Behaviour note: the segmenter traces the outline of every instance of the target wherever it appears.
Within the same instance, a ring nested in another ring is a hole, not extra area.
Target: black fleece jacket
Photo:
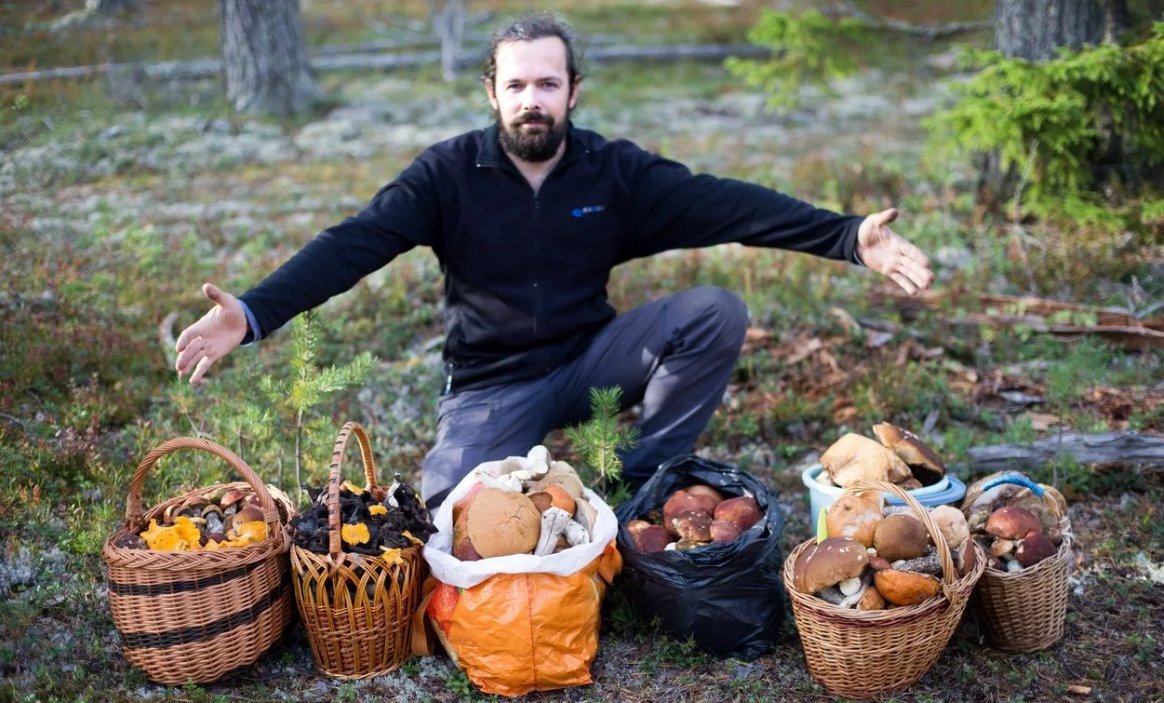
[[[616,316],[605,292],[611,270],[618,263],[672,249],[701,247],[729,242],[791,250],[853,262],[860,217],[841,216],[755,184],[707,175],[693,175],[685,166],[652,154],[625,140],[608,141],[595,132],[570,127],[565,154],[536,194],[498,144],[497,126],[464,134],[429,147],[393,181],[381,189],[362,212],[323,232],[242,298],[266,335],[299,313],[318,306],[415,246],[429,246],[438,258],[445,280],[447,337],[444,352],[453,391],[540,376],[579,354],[598,330]]]

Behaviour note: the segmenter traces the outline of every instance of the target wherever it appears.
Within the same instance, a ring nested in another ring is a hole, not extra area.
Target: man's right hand
[[[240,344],[248,329],[247,319],[241,303],[236,297],[219,289],[207,282],[202,288],[203,294],[216,305],[198,321],[181,332],[176,343],[177,358],[175,366],[180,378],[190,371],[190,383],[198,383],[211,366]]]

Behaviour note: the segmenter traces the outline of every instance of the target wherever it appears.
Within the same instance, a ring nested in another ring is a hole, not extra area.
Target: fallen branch
[[[1164,349],[1164,317],[1143,318],[1126,309],[1110,307],[1096,307],[1061,302],[1028,296],[1021,297],[980,294],[974,297],[982,312],[971,312],[950,320],[950,324],[966,326],[1024,327],[1032,331],[1070,338],[1092,335],[1103,337],[1125,348],[1143,350],[1154,348]],[[940,309],[951,295],[957,295],[961,306],[970,306],[964,291],[947,293],[930,290],[911,296],[890,290],[899,308],[904,310],[921,308]]]
[[[52,68],[0,75],[0,85],[58,79],[80,79],[103,75],[134,75],[150,79],[168,81],[216,78],[221,72],[221,59],[197,59],[199,60],[138,63],[108,63],[86,66]],[[767,56],[770,50],[750,45],[707,45],[621,46],[594,46],[585,54],[588,62],[616,61],[621,60],[646,61],[702,60],[721,61],[729,56],[752,58]],[[311,59],[312,69],[318,72],[351,69],[390,71],[438,63],[442,57],[438,50],[393,54],[370,54],[359,52],[340,54],[319,54]],[[455,64],[460,68],[481,64],[485,50],[458,53]]]
[[[1164,437],[1144,435],[1130,432],[1121,432],[1090,434],[1068,432],[1027,445],[998,445],[971,447],[968,451],[971,460],[967,467],[974,474],[1044,465],[1068,456],[1083,465],[1125,465],[1138,464],[1164,468]]]
[[[855,18],[874,28],[890,30],[922,37],[929,40],[933,40],[959,34],[993,27],[993,21],[988,20],[969,22],[958,22],[935,25],[914,25],[903,21],[890,19],[882,19],[864,11],[849,2],[843,2],[844,13],[838,13],[847,15]]]

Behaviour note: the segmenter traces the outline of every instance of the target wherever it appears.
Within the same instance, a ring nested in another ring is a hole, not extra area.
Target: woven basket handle
[[[210,440],[190,437],[179,437],[164,442],[149,452],[140,463],[131,481],[127,500],[126,517],[126,526],[129,531],[133,531],[142,526],[143,514],[141,495],[147,473],[151,470],[162,457],[180,449],[192,449],[204,451],[224,459],[245,481],[256,493],[269,535],[277,535],[282,529],[278,510],[271,496],[263,483],[244,460],[228,449]]]
[[[1059,502],[1041,485],[1022,475],[1012,473],[1003,475],[982,486],[976,497],[999,485],[1010,484],[1025,487],[1035,495],[1043,499],[1057,520],[1062,520],[1063,516]]]
[[[339,560],[342,551],[339,497],[342,480],[342,463],[349,438],[354,434],[360,447],[366,482],[366,490],[378,486],[375,473],[376,469],[370,441],[364,428],[359,422],[349,421],[341,429],[334,446],[329,473],[327,498],[329,541],[329,552],[333,561]]]
[[[913,511],[915,517],[920,520],[928,532],[936,548],[942,571],[941,585],[943,593],[949,602],[956,603],[960,597],[952,586],[959,579],[946,540],[926,509],[911,495],[897,485],[882,481],[858,481],[845,489],[844,494],[857,493],[873,490],[889,493],[901,500]]]

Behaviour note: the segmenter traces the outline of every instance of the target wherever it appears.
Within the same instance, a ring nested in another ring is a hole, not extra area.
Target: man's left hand
[[[893,231],[888,225],[898,217],[897,208],[891,208],[881,212],[870,215],[861,223],[858,233],[857,254],[867,267],[890,278],[911,295],[929,287],[934,279],[928,257],[917,247]]]

